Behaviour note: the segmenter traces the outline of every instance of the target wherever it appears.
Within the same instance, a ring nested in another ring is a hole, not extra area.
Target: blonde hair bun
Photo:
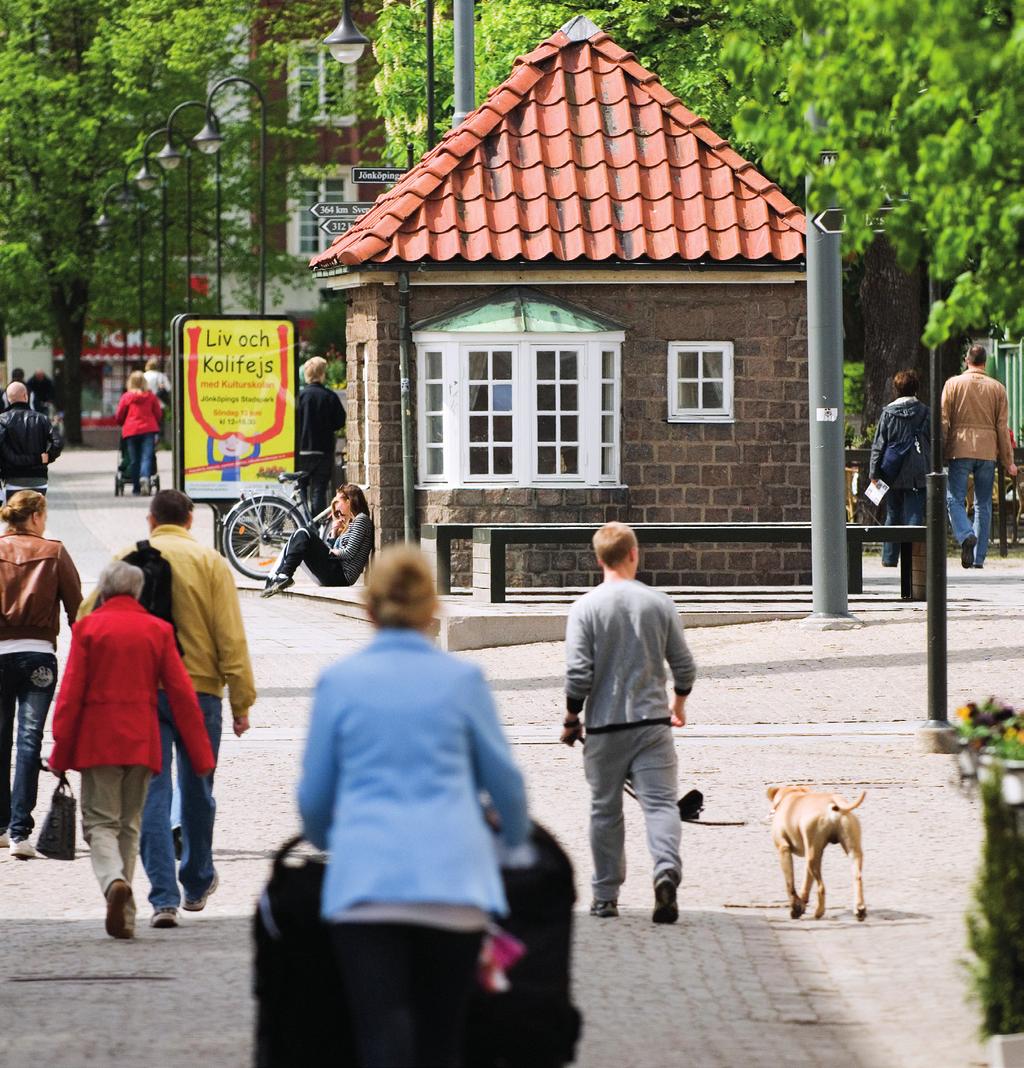
[[[434,581],[427,559],[420,550],[408,545],[397,545],[383,550],[377,557],[367,577],[364,592],[364,602],[375,623],[382,628],[425,629],[432,621],[438,602]]]
[[[46,508],[46,499],[44,495],[32,490],[22,490],[13,494],[10,498],[0,509],[0,519],[12,528],[17,529],[24,527],[34,514],[45,514]]]

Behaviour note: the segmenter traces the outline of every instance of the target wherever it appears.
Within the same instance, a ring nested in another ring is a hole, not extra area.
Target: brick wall
[[[614,519],[637,522],[807,521],[809,514],[805,301],[802,283],[568,285],[549,288],[553,294],[621,323],[626,333],[622,348],[621,489],[464,488],[417,491],[418,522],[602,522]],[[350,476],[370,485],[370,498],[382,543],[402,537],[400,415],[396,288],[373,285],[351,292],[348,328],[351,416],[349,431]],[[811,554],[804,548],[765,546],[711,547],[698,549],[649,548],[642,553],[642,576],[660,585],[808,583]],[[666,370],[669,341],[725,340],[734,342],[735,418],[734,423],[667,423]],[[540,547],[509,555],[511,585],[587,585],[597,576],[588,552]],[[411,322],[433,316],[499,287],[413,287],[411,291]],[[362,404],[369,403],[371,448],[369,472],[362,471]],[[469,546],[456,559],[455,583],[468,585]],[[370,369],[369,397],[362,397],[362,359]]]

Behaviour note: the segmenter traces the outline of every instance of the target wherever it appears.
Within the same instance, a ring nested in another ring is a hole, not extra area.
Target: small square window
[[[733,344],[729,342],[676,342],[669,345],[667,367],[668,401],[668,420],[678,422],[730,422],[733,418]]]

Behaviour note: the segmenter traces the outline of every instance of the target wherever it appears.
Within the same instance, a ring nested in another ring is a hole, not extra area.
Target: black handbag
[[[50,859],[71,861],[75,859],[76,845],[76,814],[77,804],[66,775],[61,773],[58,785],[53,794],[50,809],[36,843],[37,851]]]

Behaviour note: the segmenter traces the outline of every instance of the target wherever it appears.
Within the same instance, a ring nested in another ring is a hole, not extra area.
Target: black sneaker
[[[974,550],[977,543],[977,538],[974,534],[970,534],[961,544],[961,561],[963,569],[971,569],[974,565]]]
[[[594,899],[590,907],[590,915],[602,918],[617,918],[619,914],[616,900],[600,900]]]
[[[652,917],[653,922],[657,924],[672,924],[678,920],[678,913],[676,882],[671,878],[665,875],[655,885],[655,905]]]
[[[277,593],[294,585],[294,578],[284,575],[275,575],[268,578],[266,587],[261,593],[261,598],[268,598],[273,596]]]

